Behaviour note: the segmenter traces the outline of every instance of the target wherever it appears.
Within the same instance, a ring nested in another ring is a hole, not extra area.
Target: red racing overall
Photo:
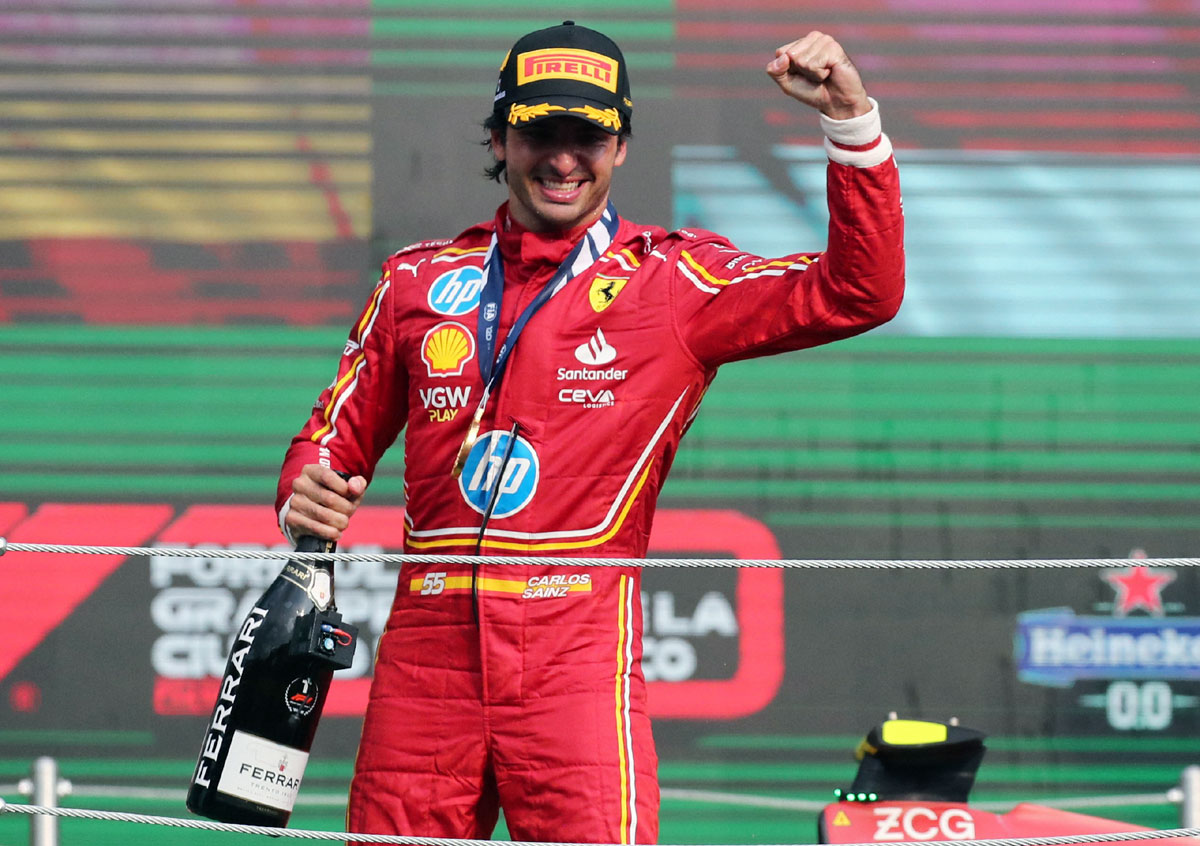
[[[500,208],[495,218],[448,241],[418,243],[392,256],[345,348],[335,382],[323,392],[285,459],[276,506],[285,510],[292,480],[303,466],[324,459],[336,469],[368,477],[401,430],[405,430],[406,552],[473,553],[487,490],[501,486],[482,543],[483,555],[643,557],[657,497],[679,443],[719,364],[818,345],[860,333],[893,317],[903,292],[902,216],[896,168],[876,117],[871,138],[827,145],[831,228],[826,252],[767,258],[747,254],[709,231],[667,231],[622,220],[613,242],[598,260],[568,283],[531,319],[512,354],[498,394],[491,397],[471,460],[457,479],[450,472],[483,388],[477,359],[477,309],[485,255],[495,233],[506,271],[499,338],[567,255],[580,231],[551,236],[524,231]],[[473,600],[471,567],[403,566],[392,612],[381,642],[355,772],[347,824],[349,831],[469,838],[489,837],[501,805],[514,839],[652,844],[657,836],[658,786],[641,660],[640,569],[483,565],[478,567]],[[516,423],[518,435],[501,479],[495,456]]]

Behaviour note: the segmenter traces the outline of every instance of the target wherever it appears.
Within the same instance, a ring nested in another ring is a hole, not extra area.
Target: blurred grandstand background
[[[791,557],[942,558],[1196,556],[1200,486],[1200,226],[1200,0],[610,0],[606,4],[437,0],[0,0],[0,382],[7,423],[0,431],[0,534],[47,542],[49,527],[79,525],[98,543],[106,520],[80,508],[145,502],[166,510],[134,543],[163,538],[197,506],[268,504],[283,447],[332,373],[335,357],[385,254],[416,239],[447,236],[492,213],[504,190],[483,180],[482,130],[499,59],[519,34],[569,17],[607,31],[623,45],[633,72],[636,135],[614,197],[631,219],[714,229],[765,255],[824,244],[823,160],[814,117],[787,106],[761,71],[773,48],[815,27],[841,38],[864,72],[900,154],[908,227],[910,293],[896,322],[859,340],[723,370],[681,452],[662,503],[673,510],[736,509],[768,533],[773,554]],[[1164,791],[1199,754],[1200,665],[1094,675],[1054,687],[1033,681],[1014,640],[1031,610],[1072,607],[1098,628],[1127,615],[1190,636],[1200,625],[1195,573],[1180,571],[1153,601],[1129,607],[1097,573],[966,575],[789,574],[782,588],[786,671],[752,714],[659,719],[664,786],[822,800],[854,772],[849,750],[888,709],[936,719],[954,714],[998,737],[980,780],[982,799]],[[4,591],[0,612],[43,625],[0,663],[0,796],[45,752],[76,782],[182,788],[203,718],[152,707],[154,627],[146,559],[134,559],[67,601]],[[686,624],[711,589],[746,619],[732,575],[687,585],[659,573],[647,579],[658,639],[681,638],[701,650],[700,677],[733,680],[746,653]],[[813,815],[667,801],[662,842],[801,842],[813,836]],[[357,722],[342,716],[326,721],[306,790],[344,790]],[[373,486],[373,505],[402,505],[398,450]],[[94,798],[92,806],[182,814],[177,800]],[[1112,816],[1166,828],[1178,819],[1168,805],[1112,811]],[[341,812],[308,808],[293,824],[336,829]],[[0,578],[29,580],[31,559],[0,558]],[[71,842],[106,842],[88,823],[65,822]],[[0,818],[0,843],[22,841],[25,821]],[[723,539],[689,553],[745,554]],[[124,618],[146,629],[129,648]],[[52,619],[30,609],[57,602],[64,613]],[[115,642],[126,678],[111,675]]]

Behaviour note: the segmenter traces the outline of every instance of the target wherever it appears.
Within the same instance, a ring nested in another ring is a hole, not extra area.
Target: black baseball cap
[[[632,105],[627,68],[622,52],[612,40],[597,31],[566,21],[561,25],[535,31],[520,38],[508,53],[501,67],[494,102],[494,113],[499,120],[518,127],[550,117],[569,116],[587,120],[615,136],[630,125]]]

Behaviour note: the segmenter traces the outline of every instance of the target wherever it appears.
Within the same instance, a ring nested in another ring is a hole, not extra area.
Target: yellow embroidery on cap
[[[566,111],[565,107],[543,103],[538,105],[525,106],[518,104],[513,104],[510,109],[508,122],[514,125],[534,119],[544,117],[552,112],[561,111]]]
[[[573,107],[568,111],[582,114],[587,118],[605,127],[619,131],[621,127],[621,119],[619,113],[615,108],[611,108],[602,110],[588,105],[577,107]]]

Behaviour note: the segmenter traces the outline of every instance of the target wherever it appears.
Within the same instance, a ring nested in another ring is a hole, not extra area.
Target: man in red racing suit
[[[583,118],[559,115],[548,139],[513,124],[558,102],[544,93],[510,110],[507,127],[493,132],[494,153],[508,164],[509,199],[491,219],[449,240],[418,243],[392,255],[346,345],[335,381],[322,394],[283,462],[277,505],[285,532],[339,536],[386,449],[405,430],[406,552],[486,555],[644,557],[657,497],[683,434],[721,363],[832,342],[879,325],[895,315],[903,290],[902,216],[896,168],[875,107],[837,42],[815,33],[778,50],[767,69],[787,94],[824,110],[831,220],[826,252],[767,258],[749,255],[714,233],[645,226],[611,216],[605,171],[624,159],[625,141],[612,133],[614,111],[596,120],[604,137],[561,136],[592,125]],[[354,776],[347,826],[349,831],[469,838],[489,837],[501,806],[514,839],[651,844],[657,837],[658,786],[642,671],[639,568],[482,565],[476,567],[405,564],[379,653]],[[596,248],[523,326],[503,373],[483,405],[487,324],[503,339],[581,239]],[[504,267],[500,302],[485,299],[493,250]],[[451,474],[474,415],[482,407],[481,425],[460,473]],[[520,62],[522,42],[535,36],[563,41],[568,24],[525,37],[509,56]],[[573,203],[598,188],[602,195],[573,217]]]

